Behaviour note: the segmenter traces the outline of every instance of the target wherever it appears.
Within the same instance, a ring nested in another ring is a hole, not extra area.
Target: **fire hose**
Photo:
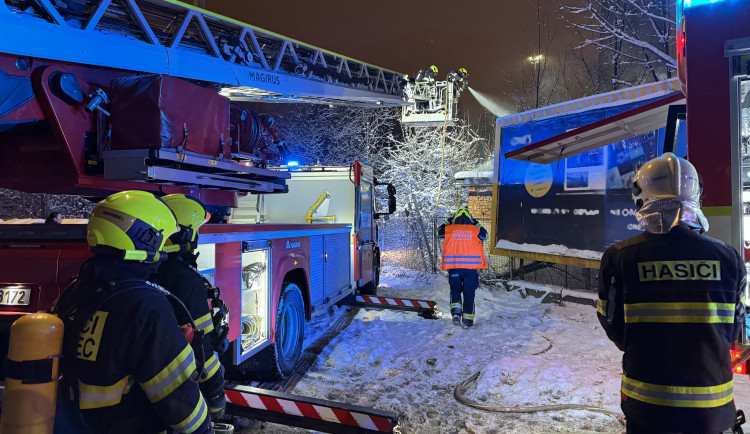
[[[454,398],[460,403],[467,406],[481,410],[494,412],[509,413],[528,413],[544,411],[581,410],[603,413],[615,417],[624,427],[625,423],[624,416],[619,413],[598,407],[579,404],[561,404],[530,406],[523,407],[519,406],[501,406],[481,404],[470,400],[464,397],[464,390],[467,385],[477,380],[481,373],[481,369],[457,385],[454,390]],[[543,354],[552,348],[552,344],[550,340],[543,336],[551,343],[545,350],[532,354],[534,355]],[[748,356],[750,359],[750,351],[748,351]]]

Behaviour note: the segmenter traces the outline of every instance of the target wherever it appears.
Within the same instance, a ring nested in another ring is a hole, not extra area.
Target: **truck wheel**
[[[301,356],[304,336],[305,317],[304,304],[301,291],[295,283],[286,283],[281,294],[276,317],[276,341],[259,354],[260,372],[260,377],[267,381],[271,381],[284,379],[291,375]]]
[[[379,284],[380,266],[379,260],[376,257],[373,261],[373,280],[360,287],[359,292],[363,295],[377,295],[377,288]]]

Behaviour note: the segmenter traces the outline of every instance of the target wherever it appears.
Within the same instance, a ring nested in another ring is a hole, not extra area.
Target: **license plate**
[[[31,290],[30,288],[22,286],[11,286],[9,287],[0,287],[0,305],[19,306],[25,306],[30,304]]]

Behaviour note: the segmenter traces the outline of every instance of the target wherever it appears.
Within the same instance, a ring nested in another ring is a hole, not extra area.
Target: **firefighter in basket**
[[[203,204],[193,197],[180,194],[171,194],[161,198],[174,213],[180,230],[168,237],[164,250],[168,253],[168,257],[159,267],[158,283],[177,297],[188,308],[189,316],[181,312],[175,301],[171,300],[177,316],[178,324],[184,329],[190,329],[190,318],[193,318],[197,330],[193,335],[191,344],[197,354],[203,353],[205,360],[203,370],[198,379],[202,393],[206,399],[212,419],[216,420],[223,415],[226,405],[224,391],[224,368],[219,361],[218,354],[226,351],[228,344],[227,336],[228,332],[227,309],[223,301],[218,298],[218,289],[212,286],[197,270],[197,254],[195,250],[198,244],[198,230],[207,220],[209,216]],[[211,299],[212,309],[208,306],[207,299]]]
[[[212,433],[208,406],[200,391],[196,366],[200,364],[182,331],[176,325],[175,311],[167,298],[172,295],[154,283],[159,262],[165,255],[163,248],[167,238],[179,229],[173,213],[165,203],[151,194],[143,191],[126,191],[109,196],[94,207],[87,228],[87,239],[94,256],[82,265],[77,279],[65,290],[52,309],[65,323],[62,370],[55,431],[62,433],[157,433],[161,432]]]
[[[450,306],[453,324],[461,325],[465,328],[473,326],[475,317],[475,305],[474,300],[475,292],[479,285],[478,270],[487,268],[482,242],[487,238],[487,232],[472,216],[467,207],[460,207],[454,215],[443,222],[437,231],[438,238],[443,238],[443,253],[441,265],[443,269],[448,270],[450,290]]]
[[[450,72],[447,77],[447,81],[452,82],[453,84],[453,89],[456,97],[458,97],[462,91],[464,91],[468,86],[468,72],[465,68],[461,68]]]
[[[416,79],[415,78],[417,84],[434,85],[436,82],[436,74],[438,73],[438,69],[436,65],[432,65],[427,69],[420,69],[417,74]]]
[[[625,415],[627,433],[718,433],[734,428],[736,415],[733,398],[733,378],[730,346],[738,337],[743,325],[746,271],[742,260],[736,250],[725,243],[707,236],[708,223],[700,208],[699,198],[702,190],[693,164],[671,153],[667,153],[644,164],[637,173],[633,187],[636,216],[646,232],[610,246],[602,257],[598,289],[597,316],[607,335],[624,354],[622,363],[621,406]]]

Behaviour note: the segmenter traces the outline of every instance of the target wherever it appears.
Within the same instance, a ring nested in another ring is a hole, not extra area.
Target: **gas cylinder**
[[[6,363],[6,385],[3,400],[2,414],[0,416],[0,434],[52,434],[54,426],[56,399],[64,330],[63,322],[55,315],[40,312],[22,316],[11,325],[8,355]]]

